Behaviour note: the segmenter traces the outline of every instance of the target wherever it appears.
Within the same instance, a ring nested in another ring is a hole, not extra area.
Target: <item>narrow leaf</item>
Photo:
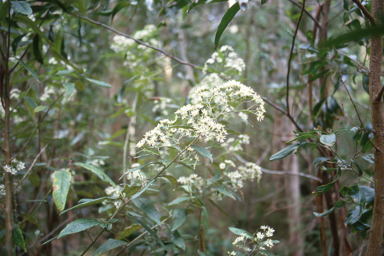
[[[137,198],[150,187],[155,180],[154,178],[153,180],[149,181],[146,186],[139,191],[139,192],[132,196],[132,200],[133,199]]]
[[[115,197],[101,197],[103,198],[91,199],[81,199],[79,202],[79,204],[64,211],[60,213],[60,215],[68,211],[76,209],[81,208],[92,205],[100,203],[104,201],[105,200],[113,200],[118,199]]]
[[[330,208],[328,211],[321,213],[313,212],[314,216],[319,217],[323,217],[328,215],[334,211],[335,207]]]
[[[224,15],[220,23],[215,36],[215,48],[217,48],[221,37],[224,31],[228,25],[229,24],[240,9],[240,7],[238,3],[236,3],[231,7],[230,7]]]
[[[187,209],[174,209],[172,220],[173,218],[174,220],[171,231],[174,231],[182,225],[187,219]]]
[[[102,170],[95,166],[78,162],[73,164],[84,168],[92,172],[98,176],[101,179],[105,181],[110,183],[112,186],[116,187],[116,185]]]
[[[40,112],[47,109],[49,107],[45,106],[39,106],[35,108],[34,111],[35,113]]]
[[[147,230],[150,235],[154,237],[157,242],[162,246],[164,247],[164,243],[161,240],[152,229],[148,226],[143,221],[139,219],[136,219],[143,228]]]
[[[229,230],[233,233],[240,236],[244,234],[247,237],[251,239],[253,238],[252,234],[251,234],[248,232],[244,230],[232,227],[229,227]]]
[[[108,239],[106,242],[93,253],[93,256],[100,256],[105,254],[111,250],[115,249],[116,248],[120,247],[128,243],[125,242],[120,240],[112,239]]]
[[[20,59],[17,59],[20,64],[26,69],[27,69],[28,73],[29,71],[33,77],[39,82],[40,82],[38,77],[36,73],[25,63]]]
[[[130,236],[136,231],[140,230],[142,227],[142,226],[138,224],[134,224],[126,228],[122,231],[119,234],[119,240],[123,239],[124,238],[128,238]]]
[[[209,159],[212,164],[213,162],[213,158],[211,152],[209,152],[206,148],[196,145],[194,145],[190,146],[194,149],[200,154],[205,157]]]
[[[149,201],[143,198],[137,198],[133,200],[132,199],[133,204],[146,214],[149,218],[153,220],[156,224],[161,225],[161,219],[160,221],[161,215]]]
[[[72,222],[67,225],[60,233],[58,237],[59,238],[60,238],[67,235],[80,232],[92,227],[103,224],[103,222],[101,222],[96,219],[92,219],[88,218],[90,219],[79,219]]]
[[[23,1],[10,1],[12,6],[12,8],[16,13],[20,13],[26,15],[30,15],[32,14],[32,10],[30,6],[27,2]]]
[[[109,88],[111,88],[111,85],[107,83],[93,79],[89,78],[86,78],[86,80],[87,80],[92,83],[93,83],[102,87]]]
[[[276,153],[270,157],[270,161],[273,161],[282,159],[286,157],[292,153],[295,149],[299,147],[300,144],[293,144]]]

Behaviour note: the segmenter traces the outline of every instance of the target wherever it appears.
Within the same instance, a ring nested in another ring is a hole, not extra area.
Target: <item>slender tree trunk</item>
[[[383,46],[382,36],[372,36],[371,41],[371,46],[369,72],[369,86],[372,122],[374,137],[374,142],[377,148],[374,153],[375,161],[374,169],[375,181],[375,196],[373,214],[370,232],[368,249],[366,255],[371,256],[382,255],[382,245],[384,225],[384,115],[382,95],[379,94],[382,88],[380,81],[380,77],[382,68]],[[384,10],[384,4],[382,0],[371,0],[371,12],[375,20]]]
[[[2,33],[2,49],[5,55],[2,62],[1,77],[1,81],[2,85],[0,89],[1,89],[2,103],[5,111],[4,122],[4,142],[3,144],[4,162],[5,165],[11,165],[10,140],[10,108],[9,110],[10,102],[9,93],[11,88],[10,87],[10,71],[9,67],[10,43],[10,24],[7,32]],[[4,171],[5,177],[6,203],[5,204],[5,219],[6,241],[5,248],[7,255],[12,256],[12,209],[13,211],[12,202],[12,177],[10,173]],[[9,6],[8,16],[10,19],[10,6]],[[8,4],[10,5],[10,1]]]

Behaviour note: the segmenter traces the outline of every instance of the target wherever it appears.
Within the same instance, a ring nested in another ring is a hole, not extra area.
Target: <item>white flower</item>
[[[220,169],[224,169],[226,165],[225,163],[220,163],[219,167]]]

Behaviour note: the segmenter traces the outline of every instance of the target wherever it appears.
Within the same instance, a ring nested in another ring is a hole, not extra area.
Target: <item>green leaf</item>
[[[114,17],[117,13],[118,12],[124,8],[128,6],[133,5],[131,3],[127,1],[123,1],[123,2],[118,3],[113,9],[111,13],[112,17],[111,18],[112,21],[114,18]]]
[[[46,36],[40,29],[31,19],[26,16],[22,16],[18,15],[18,16],[13,17],[13,21],[20,22],[24,23],[27,27],[31,28],[35,33],[39,34],[40,37],[49,43],[51,43],[51,42]]]
[[[87,80],[92,83],[93,83],[102,87],[109,88],[111,88],[111,85],[107,83],[93,79],[89,78],[86,78],[86,80]]]
[[[360,178],[363,174],[363,171],[357,162],[352,159],[350,159],[351,161],[357,168],[359,176]]]
[[[125,196],[128,198],[128,197],[132,196],[138,192],[139,190],[140,192],[141,186],[126,186],[124,189]]]
[[[76,163],[74,163],[74,165],[82,167],[92,172],[98,176],[101,180],[108,182],[113,186],[116,187],[116,185],[102,170],[95,166],[78,162]]]
[[[252,234],[251,234],[248,232],[244,230],[232,227],[229,227],[229,230],[233,233],[240,236],[244,234],[246,237],[251,239],[253,238]]]
[[[75,206],[64,211],[60,213],[60,215],[68,211],[76,209],[81,208],[92,205],[97,204],[109,199],[109,200],[113,200],[118,199],[115,197],[104,197],[100,198],[94,199],[89,199],[85,198],[80,200],[78,205]]]
[[[315,192],[313,192],[313,195],[319,195],[324,193],[331,189],[335,183],[339,178],[341,175],[341,171],[340,167],[338,167],[338,171],[335,176],[334,179],[331,183],[327,184],[317,187]]]
[[[205,157],[209,159],[212,164],[213,162],[213,158],[211,152],[209,152],[206,148],[196,145],[194,145],[190,146],[194,149],[200,154]]]
[[[36,34],[33,39],[33,53],[35,58],[39,63],[44,64],[44,62],[43,57],[41,53],[42,51],[40,43],[39,34]]]
[[[265,5],[263,4],[267,3],[268,0],[261,0],[261,5]]]
[[[23,1],[10,1],[12,6],[12,8],[16,13],[20,13],[26,15],[30,15],[32,14],[32,10],[30,6],[27,2]]]
[[[154,221],[155,221],[156,224],[161,225],[161,215],[149,201],[143,198],[137,198],[133,200],[132,199],[133,204],[146,214],[146,215]]]
[[[174,209],[173,214],[172,220],[173,218],[174,220],[171,231],[173,232],[174,231],[182,225],[187,219],[187,209]]]
[[[224,31],[228,25],[229,24],[240,9],[239,3],[237,2],[231,7],[230,7],[224,15],[220,23],[215,36],[215,48],[217,48],[221,37]]]
[[[176,229],[173,233],[173,236],[171,240],[174,244],[180,248],[185,251],[186,247],[184,239],[183,239],[177,230]]]
[[[334,211],[335,207],[330,208],[328,211],[321,213],[313,212],[314,216],[319,217],[323,217],[328,215]]]
[[[119,240],[124,239],[122,238],[127,238],[133,234],[135,232],[141,229],[142,227],[142,226],[138,224],[134,224],[126,228],[122,231],[119,234]]]
[[[24,238],[21,230],[19,226],[16,226],[12,231],[12,239],[15,244],[24,250],[25,254],[27,251],[27,250]]]
[[[214,187],[215,189],[216,190],[221,193],[235,200],[236,200],[235,196],[224,188],[220,187]]]
[[[152,179],[154,180],[149,181],[146,186],[139,191],[139,192],[132,196],[132,199],[138,198],[139,196],[149,188],[156,179]]]
[[[187,201],[191,199],[191,197],[179,197],[177,198],[170,203],[169,202],[169,206],[181,203],[182,202],[183,202]]]
[[[328,161],[329,159],[325,157],[319,157],[315,159],[313,163],[313,164],[315,167],[319,167],[322,163]]]
[[[320,142],[325,145],[330,146],[330,147],[334,145],[336,141],[336,136],[333,132],[332,134],[326,135],[322,135],[320,138]]]
[[[37,107],[35,100],[33,98],[25,96],[24,99],[32,109],[36,109]]]
[[[29,71],[33,77],[40,83],[39,79],[36,73],[25,63],[20,59],[17,59],[20,64],[26,69],[27,69],[28,73]]]
[[[214,200],[209,199],[209,202],[217,208],[218,210],[232,221],[236,223],[237,223],[236,220],[235,220],[228,214],[218,205],[213,201]]]
[[[161,176],[169,180],[175,188],[179,185],[178,184],[176,178],[172,177],[174,176],[168,175],[163,175],[165,176]]]
[[[35,108],[34,111],[35,113],[40,112],[47,109],[49,107],[47,106],[39,106]]]
[[[152,229],[141,220],[140,219],[136,219],[143,228],[147,230],[150,235],[154,237],[157,242],[162,246],[164,247],[164,243],[161,240]]]
[[[60,233],[58,237],[59,238],[60,238],[67,235],[80,232],[92,227],[103,224],[105,223],[99,221],[96,219],[86,218],[88,219],[79,219],[72,222],[67,225]]]
[[[122,246],[128,243],[125,242],[120,240],[112,239],[108,239],[106,242],[93,253],[93,256],[100,256],[107,253],[109,251]]]
[[[55,171],[53,175],[53,183],[52,187],[53,189],[53,193],[52,193],[55,204],[59,211],[62,212],[64,209],[66,203],[67,197],[68,192],[71,184],[71,173],[67,171]]]
[[[270,161],[273,161],[282,159],[286,157],[292,153],[295,149],[299,147],[300,144],[293,144],[276,153],[270,157]]]
[[[75,72],[75,70],[62,70],[60,71],[59,71],[55,74],[58,75],[65,75]]]
[[[74,83],[66,83],[65,85],[64,83],[65,92],[65,96],[70,96],[73,92],[75,88],[75,87]]]

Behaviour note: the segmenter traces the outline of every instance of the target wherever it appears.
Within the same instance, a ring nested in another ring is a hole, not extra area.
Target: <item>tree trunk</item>
[[[382,244],[384,225],[384,116],[382,95],[380,95],[381,87],[380,78],[382,66],[383,46],[382,36],[372,36],[371,41],[371,50],[369,70],[369,86],[372,122],[374,137],[374,142],[377,148],[374,152],[375,162],[374,168],[375,194],[373,214],[370,232],[368,249],[366,255],[371,256],[382,255]],[[371,12],[375,20],[381,13],[382,15],[384,9],[382,0],[371,0]]]

